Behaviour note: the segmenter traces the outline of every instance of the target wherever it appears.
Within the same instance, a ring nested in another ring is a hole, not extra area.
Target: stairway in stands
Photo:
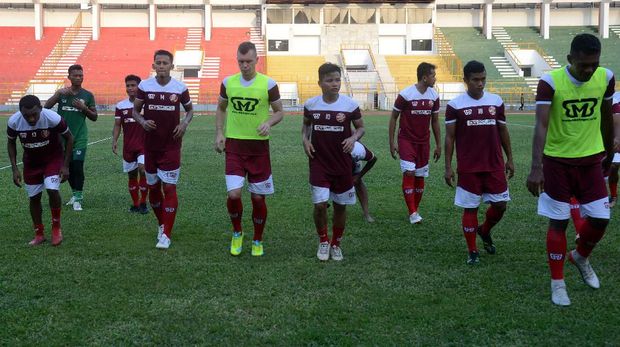
[[[188,28],[186,38],[184,50],[202,51],[202,37],[203,33],[202,28]],[[188,89],[191,98],[195,105],[198,102],[200,91],[200,77],[187,77],[183,76],[183,81],[186,85]],[[204,56],[203,59],[204,62]]]
[[[29,86],[25,93],[35,93],[43,100],[47,100],[54,92],[58,88],[63,85],[68,74],[68,69],[71,65],[75,64],[91,39],[92,31],[91,27],[68,27],[64,32],[57,44],[43,62],[33,79],[29,81]],[[19,103],[19,99],[24,95],[24,90],[13,90],[7,104],[15,105]]]

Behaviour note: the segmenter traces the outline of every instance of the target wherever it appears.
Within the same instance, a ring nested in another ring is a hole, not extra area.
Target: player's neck
[[[476,92],[472,92],[468,90],[467,93],[470,97],[476,100],[478,100],[482,98],[484,94],[484,91],[480,92],[479,94]]]
[[[249,73],[246,75],[242,73],[242,78],[246,81],[250,81],[256,77],[257,73],[258,72],[254,71],[250,73]]]
[[[339,98],[339,93],[335,93],[337,94],[323,94],[322,97],[323,101],[328,104],[330,104],[336,102]]]
[[[76,93],[80,91],[82,89],[81,85],[71,85],[71,87],[70,87],[72,92]]]
[[[428,88],[429,87],[424,84],[420,82],[414,85],[420,94],[424,94],[427,90]]]
[[[167,85],[171,80],[171,76],[167,75],[169,76],[156,76],[156,79],[157,83],[163,86]]]
[[[132,104],[135,100],[135,96],[130,96],[129,99],[129,100]]]

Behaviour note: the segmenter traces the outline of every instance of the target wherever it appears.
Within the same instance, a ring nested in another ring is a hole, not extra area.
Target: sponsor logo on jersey
[[[336,119],[339,123],[343,123],[346,119],[346,115],[343,113],[339,113],[336,115]]]
[[[67,99],[61,99],[62,104],[63,103],[66,103],[67,101]]]
[[[490,115],[495,116],[496,114],[496,108],[494,106],[490,106],[488,109]]]
[[[430,100],[428,103],[428,104],[431,109],[434,105],[434,101]]]
[[[418,105],[418,101],[413,101],[412,104],[413,107],[417,107]]]
[[[463,111],[466,116],[469,116],[473,114],[471,113],[473,113],[471,109],[466,109]]]
[[[570,119],[564,119],[564,121],[583,120],[591,120],[587,118],[592,116],[595,112],[596,107],[598,103],[598,99],[594,98],[584,98],[586,99],[570,100],[565,100],[562,105],[564,111],[564,115]]]
[[[134,123],[136,122],[135,119],[128,117],[130,118],[125,118],[124,121],[124,123]]]
[[[155,95],[154,93],[151,93],[147,94],[148,99],[155,99]]]
[[[129,113],[128,110],[123,110],[122,113],[123,115],[127,115]]]
[[[20,138],[25,139],[27,137],[27,133],[19,133]]]
[[[175,106],[173,105],[157,105],[149,104],[148,107],[149,110],[160,111],[173,111],[175,110]]]
[[[481,126],[492,125],[496,125],[496,120],[494,119],[479,119],[475,120],[467,120],[467,126]]]
[[[65,106],[67,105],[61,107],[62,111],[78,112],[82,112],[80,110],[76,108],[71,106]]]
[[[178,95],[176,94],[171,94],[169,98],[171,102],[177,102],[178,100]]]
[[[335,132],[343,132],[344,130],[344,126],[340,126],[322,125],[314,125],[314,130],[316,131]]]
[[[234,97],[230,100],[235,111],[243,113],[244,112],[254,112],[260,100],[253,98],[238,97]]]
[[[30,149],[43,147],[48,145],[49,144],[49,140],[46,140],[46,141],[30,143],[23,143],[23,147],[25,148],[29,148]]]
[[[316,119],[320,119],[320,113],[313,113],[313,118]]]

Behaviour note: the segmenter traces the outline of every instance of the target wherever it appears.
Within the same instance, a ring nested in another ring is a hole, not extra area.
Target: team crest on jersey
[[[417,101],[413,101],[412,104],[413,107],[417,107],[418,106],[418,102]]]
[[[25,139],[27,137],[27,133],[19,133],[20,138]]]
[[[473,113],[471,109],[466,109],[463,111],[466,116],[469,116],[473,114],[471,113]]]
[[[151,93],[147,94],[148,99],[155,99],[155,95],[154,93]]]
[[[434,101],[430,100],[428,103],[429,107],[431,107],[431,109],[434,105]]]
[[[178,98],[177,94],[171,94],[169,98],[171,102],[175,102],[179,99]]]
[[[49,130],[45,129],[47,130],[42,130],[41,132],[41,136],[44,138],[48,138],[50,134]]]
[[[61,99],[62,104],[63,103],[66,103],[68,101],[65,99]]]
[[[490,114],[490,115],[495,116],[496,114],[496,108],[494,106],[490,106],[488,109],[488,110]]]
[[[128,114],[128,110],[123,110],[122,114],[123,112],[123,115],[127,115]]]
[[[346,119],[346,115],[343,113],[341,112],[336,115],[336,120],[341,123],[345,121]]]

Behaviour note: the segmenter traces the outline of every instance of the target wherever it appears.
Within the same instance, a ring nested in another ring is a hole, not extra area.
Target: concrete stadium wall
[[[0,9],[0,27],[5,26],[34,26],[34,17],[33,10],[29,9]]]
[[[159,9],[157,12],[157,27],[170,27],[174,28],[183,27],[201,27],[204,25],[203,18],[203,11],[199,10],[177,10]]]
[[[238,10],[214,10],[212,14],[213,27],[250,27],[255,26],[257,22],[256,14],[254,11],[244,10],[246,11]]]
[[[148,27],[149,18],[148,9],[141,9],[129,11],[130,10],[110,10],[101,11],[101,27]]]

